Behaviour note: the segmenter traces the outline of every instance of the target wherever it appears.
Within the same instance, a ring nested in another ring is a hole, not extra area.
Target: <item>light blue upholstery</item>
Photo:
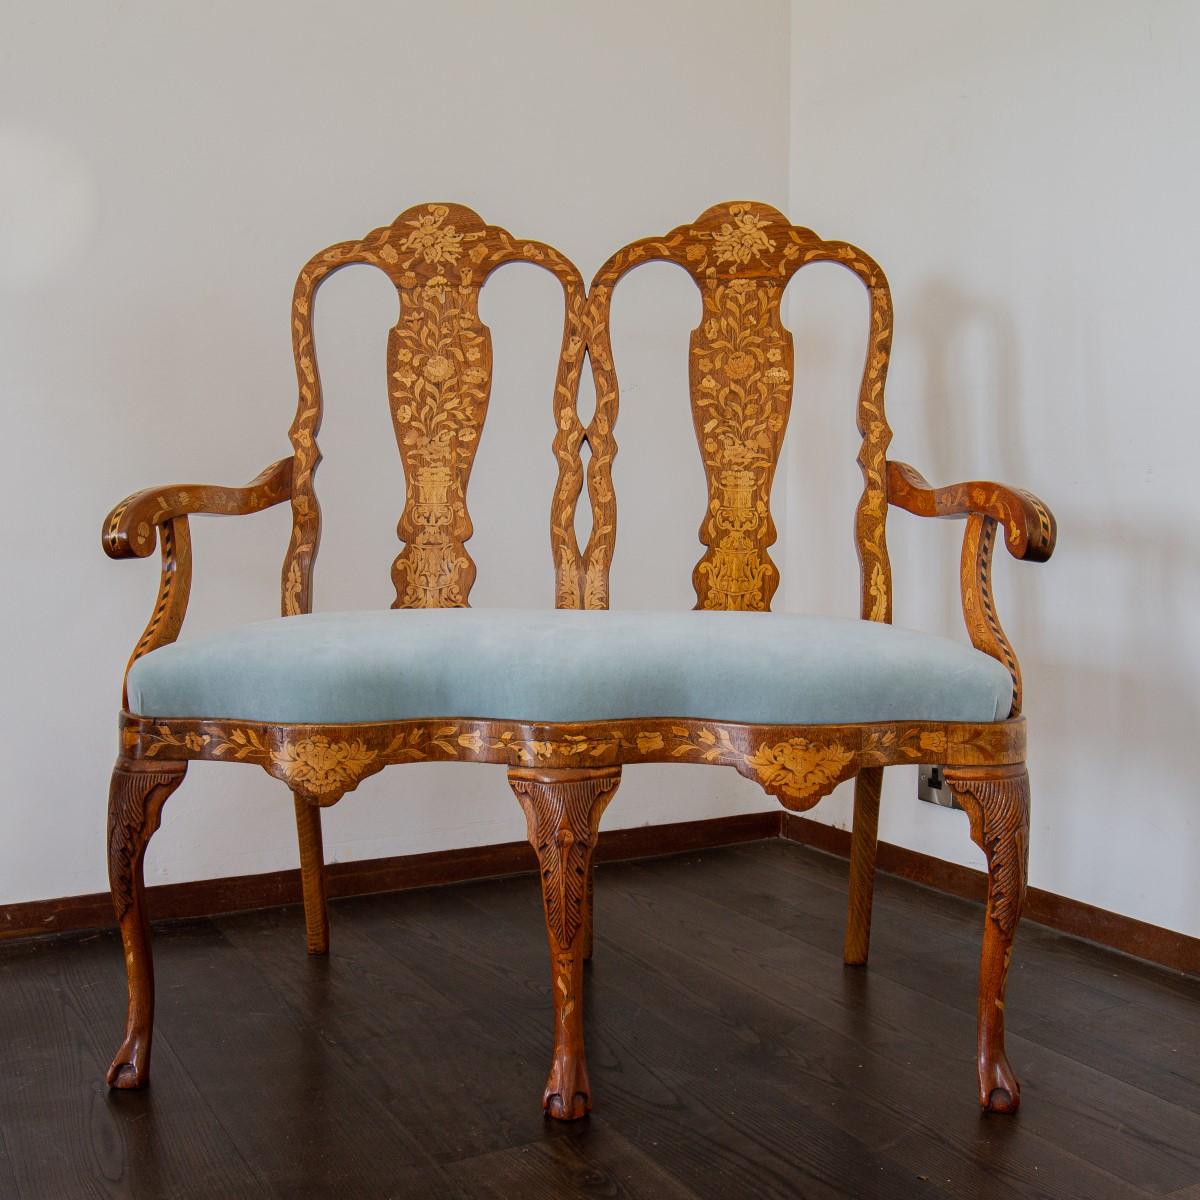
[[[1013,687],[1005,667],[977,650],[949,639],[864,621],[759,613],[445,609],[346,612],[273,619],[159,648],[135,663],[128,677],[130,711],[150,716],[227,718],[286,723],[355,723],[445,716],[564,722],[659,716],[775,724],[825,724],[911,720],[990,722],[1008,717]]]

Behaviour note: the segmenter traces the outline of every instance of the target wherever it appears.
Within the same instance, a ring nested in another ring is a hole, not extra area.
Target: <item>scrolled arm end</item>
[[[171,485],[137,492],[120,503],[108,514],[102,530],[102,546],[107,556],[117,559],[149,556],[155,548],[158,528],[170,519],[191,514],[243,515],[263,510],[290,498],[294,458],[290,456],[269,466],[245,487],[233,488],[210,485]]]
[[[973,513],[994,518],[1003,526],[1005,545],[1014,558],[1042,563],[1051,557],[1056,543],[1057,529],[1055,519],[1047,506],[1032,493],[991,482],[975,481],[935,488],[914,468],[902,462],[888,461],[888,503],[920,516],[951,518],[968,516]]]

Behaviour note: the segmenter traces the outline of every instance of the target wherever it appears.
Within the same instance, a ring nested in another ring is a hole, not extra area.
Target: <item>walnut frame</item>
[[[867,962],[882,771],[888,764],[939,762],[989,862],[989,894],[979,983],[978,1094],[984,1110],[1015,1112],[1021,1091],[1004,1051],[1003,998],[1009,957],[1025,888],[1030,800],[1020,667],[995,611],[990,579],[997,529],[1014,558],[1045,562],[1053,552],[1057,526],[1045,505],[1029,493],[982,481],[933,489],[912,467],[888,459],[884,390],[892,332],[891,292],[877,263],[849,243],[825,241],[766,205],[738,201],[709,209],[693,223],[618,250],[586,289],[576,268],[554,248],[511,236],[459,205],[419,205],[361,240],[342,243],[314,256],[297,279],[291,322],[300,401],[290,434],[293,451],[243,488],[180,485],[137,492],[114,509],[103,526],[102,547],[113,558],[144,557],[161,546],[159,598],[129,662],[177,638],[186,612],[191,574],[189,515],[247,515],[290,500],[294,522],[280,581],[284,616],[310,611],[321,515],[313,487],[322,404],[311,325],[315,292],[331,273],[354,262],[382,268],[398,289],[402,313],[387,342],[390,403],[407,486],[397,534],[404,545],[393,565],[397,607],[466,606],[474,578],[466,488],[490,396],[490,338],[477,313],[478,293],[495,268],[519,260],[550,270],[564,287],[564,329],[551,406],[558,477],[551,504],[550,538],[559,608],[606,608],[617,517],[611,476],[619,395],[608,330],[612,290],[623,275],[646,260],[672,261],[688,270],[702,292],[703,314],[689,353],[693,415],[710,497],[699,535],[705,550],[693,573],[698,608],[768,609],[779,575],[768,551],[776,536],[769,495],[791,407],[792,341],[778,311],[787,280],[811,261],[837,262],[859,276],[870,296],[869,339],[857,410],[863,486],[855,521],[863,619],[890,622],[892,602],[885,522],[889,508],[965,520],[961,581],[964,618],[972,644],[1004,664],[1014,680],[1009,719],[990,723],[891,722],[832,726],[780,726],[665,718],[569,723],[443,717],[356,725],[309,725],[138,716],[122,705],[108,826],[110,878],[126,953],[130,992],[126,1037],[108,1073],[113,1087],[138,1087],[148,1082],[153,1015],[153,972],[140,864],[165,802],[194,759],[255,764],[288,785],[295,798],[309,951],[329,949],[319,813],[385,766],[416,761],[472,761],[506,766],[540,861],[554,979],[556,1045],[543,1108],[559,1120],[583,1116],[592,1104],[583,1044],[581,970],[591,951],[592,851],[601,813],[616,792],[623,766],[651,762],[695,762],[731,766],[795,812],[810,808],[843,781],[857,777],[845,962]],[[596,411],[585,427],[575,402],[585,356],[596,381]],[[593,529],[582,551],[575,537],[575,508],[586,482]]]

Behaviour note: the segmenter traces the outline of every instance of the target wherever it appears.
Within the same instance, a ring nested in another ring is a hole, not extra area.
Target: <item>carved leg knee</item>
[[[143,865],[147,843],[159,824],[163,803],[183,780],[187,764],[118,760],[111,780],[108,822],[108,853],[110,888],[123,943],[128,985],[128,1005],[125,1037],[107,1072],[107,1082],[112,1087],[124,1089],[141,1087],[148,1083],[154,1008],[154,977],[149,925],[144,900]]]
[[[329,928],[326,897],[326,882],[320,808],[297,795],[294,798],[300,860],[300,865],[308,954],[323,955],[329,952]]]
[[[997,768],[960,768],[946,771],[946,780],[956,799],[969,813],[972,839],[984,850],[988,863],[988,896],[979,980],[977,1057],[980,1104],[985,1110],[1006,1113],[1016,1112],[1020,1102],[1020,1083],[1005,1053],[1005,990],[1013,942],[1025,896],[1027,869],[1030,799],[1028,775],[1024,764]]]
[[[878,818],[883,772],[883,768],[866,768],[856,778],[852,841],[850,862],[848,915],[844,947],[844,962],[848,965],[864,965],[868,959],[877,849]]]
[[[585,1116],[591,1107],[582,1022],[582,970],[590,907],[589,879],[600,817],[620,783],[620,767],[590,770],[537,771],[521,769],[509,770],[509,781],[526,814],[530,841],[538,857],[553,976],[555,1031],[552,1065],[543,1099],[544,1112],[557,1119],[568,1120]]]

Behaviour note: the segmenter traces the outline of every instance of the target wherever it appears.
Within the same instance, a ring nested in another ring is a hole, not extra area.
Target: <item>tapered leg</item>
[[[128,984],[128,1005],[125,1037],[107,1072],[108,1085],[125,1090],[148,1084],[154,1009],[154,979],[150,933],[144,898],[143,865],[146,846],[159,824],[163,803],[184,779],[187,762],[171,763],[118,760],[111,779],[108,822],[108,859],[111,894],[122,937]]]
[[[849,905],[844,947],[844,962],[848,965],[864,965],[868,960],[878,837],[878,818],[883,772],[883,767],[862,769],[856,779],[849,879]]]
[[[980,1103],[985,1110],[1006,1113],[1016,1112],[1020,1102],[1020,1085],[1005,1053],[1005,991],[1013,941],[1025,897],[1027,868],[1030,802],[1028,775],[1024,763],[1009,767],[948,769],[944,776],[955,798],[969,814],[972,839],[983,849],[988,861],[988,895],[979,979],[977,1059]]]
[[[329,928],[326,897],[326,875],[324,861],[320,806],[309,803],[297,794],[294,798],[300,859],[300,865],[308,954],[323,955],[329,952]]]
[[[527,816],[529,838],[538,857],[552,968],[555,1028],[552,1064],[542,1103],[546,1114],[567,1121],[585,1116],[592,1106],[583,1037],[582,975],[589,904],[588,882],[600,817],[620,783],[620,767],[600,769],[544,771],[510,769],[508,779]]]

